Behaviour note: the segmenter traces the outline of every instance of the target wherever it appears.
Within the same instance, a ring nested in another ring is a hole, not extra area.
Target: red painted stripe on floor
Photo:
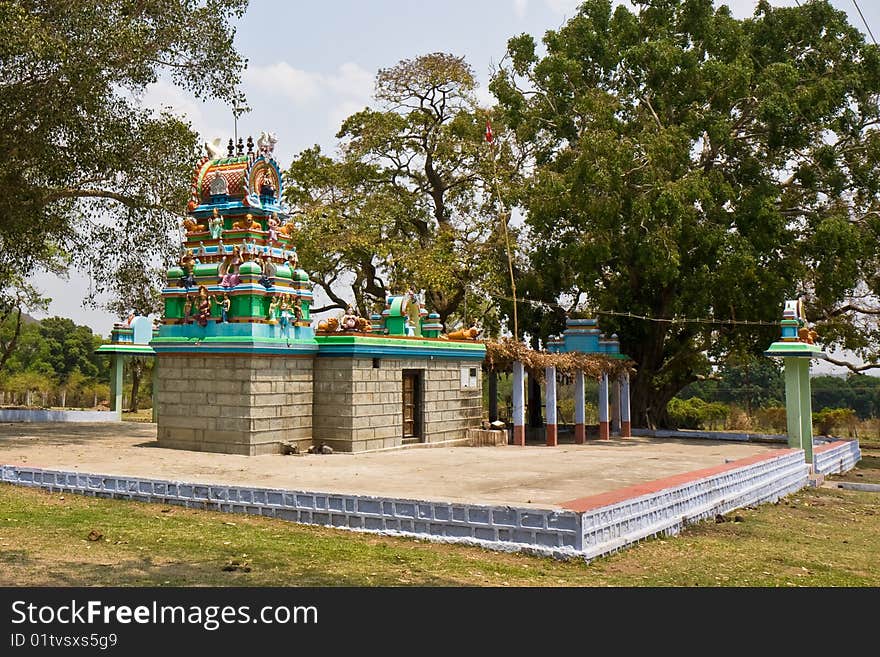
[[[819,446],[814,446],[814,454],[832,450],[841,446],[851,441],[839,440],[832,441],[833,442]]]
[[[656,492],[691,482],[714,475],[793,453],[801,450],[789,449],[781,449],[766,453],[758,454],[720,465],[680,474],[599,494],[561,503],[563,508],[580,513]]]

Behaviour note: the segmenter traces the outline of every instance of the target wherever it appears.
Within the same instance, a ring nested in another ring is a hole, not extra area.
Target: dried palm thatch
[[[553,366],[559,374],[572,376],[579,370],[583,371],[587,377],[599,379],[604,372],[612,378],[626,372],[633,372],[632,361],[595,354],[589,354],[577,352],[553,353],[531,349],[524,343],[507,338],[497,341],[485,341],[486,357],[483,365],[488,371],[503,372],[512,371],[512,362],[521,361],[529,374],[539,380],[543,379],[546,367]]]

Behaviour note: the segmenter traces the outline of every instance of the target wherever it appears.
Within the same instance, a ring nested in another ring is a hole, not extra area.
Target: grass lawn
[[[0,585],[144,585],[419,586],[801,586],[880,586],[880,494],[832,489],[806,489],[775,504],[732,512],[723,523],[708,521],[692,526],[677,537],[649,540],[622,552],[587,564],[581,561],[563,562],[537,557],[301,525],[278,520],[46,492],[0,484]],[[846,479],[871,482],[880,479],[855,477],[861,472],[877,478],[880,450],[864,450],[864,460]]]

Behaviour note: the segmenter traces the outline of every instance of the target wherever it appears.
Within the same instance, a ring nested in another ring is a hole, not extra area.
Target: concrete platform
[[[250,457],[157,448],[155,425],[5,425],[0,425],[0,481],[52,491],[272,517],[302,523],[476,545],[490,549],[522,551],[590,560],[652,536],[674,534],[687,524],[746,506],[774,501],[810,484],[810,469],[801,450],[766,444],[639,438],[554,447],[452,447],[352,454]],[[858,442],[834,441],[816,447],[816,473],[847,471],[860,457]]]
[[[0,424],[0,464],[27,466],[34,468],[223,485],[250,486],[393,498],[548,509],[569,508],[568,502],[758,455],[773,453],[784,446],[704,440],[693,441],[639,437],[556,447],[450,447],[356,454],[286,456],[270,455],[251,457],[157,448],[155,424],[122,423],[118,424]]]

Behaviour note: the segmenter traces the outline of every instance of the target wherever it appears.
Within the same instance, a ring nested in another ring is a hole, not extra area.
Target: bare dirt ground
[[[779,449],[782,445],[700,440],[655,439],[640,437],[555,447],[451,447],[354,454],[249,457],[158,448],[155,423],[64,424],[26,424],[0,423],[0,464],[20,465],[112,475],[124,475],[202,483],[249,485],[262,487],[446,501],[555,508],[567,501]]]

